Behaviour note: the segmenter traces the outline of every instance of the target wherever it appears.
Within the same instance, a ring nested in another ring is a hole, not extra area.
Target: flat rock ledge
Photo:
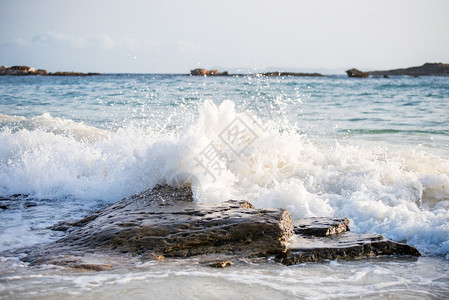
[[[294,265],[307,262],[318,262],[326,260],[345,259],[343,260],[369,258],[388,255],[405,256],[420,256],[419,251],[413,247],[405,244],[397,243],[387,239],[381,235],[363,234],[356,234],[349,232],[328,237],[315,237],[295,236],[292,241],[286,254],[278,256],[277,260],[285,265]]]
[[[297,219],[293,221],[294,229],[294,233],[298,235],[317,237],[323,237],[331,235],[343,233],[349,231],[349,220],[345,218],[337,218],[313,217],[311,218],[305,218]]]
[[[256,259],[274,257],[276,261],[288,265],[337,259],[355,259],[385,255],[403,255],[420,256],[419,252],[413,247],[388,240],[379,235],[360,235],[349,232],[349,221],[345,219],[313,218],[292,220],[286,209],[257,209],[247,201],[234,200],[213,204],[193,203],[191,188],[173,188],[165,185],[156,187],[143,193],[120,201],[82,220],[57,224],[51,229],[65,231],[66,235],[57,241],[27,251],[27,256],[22,260],[35,264],[54,264],[89,270],[104,270],[118,263],[117,257],[124,256],[147,260],[170,258],[183,258],[203,256],[208,265],[215,267],[229,267],[234,261],[244,258]],[[210,257],[215,255],[224,259],[210,261]]]

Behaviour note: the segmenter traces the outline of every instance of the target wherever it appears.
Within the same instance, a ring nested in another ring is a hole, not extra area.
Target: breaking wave
[[[360,232],[376,232],[394,240],[410,243],[425,253],[448,255],[449,251],[449,160],[419,149],[407,149],[385,145],[376,146],[360,143],[319,142],[303,134],[293,126],[280,128],[275,122],[262,120],[250,111],[237,111],[233,101],[225,101],[219,105],[208,100],[199,106],[196,119],[180,130],[157,130],[149,126],[137,126],[129,124],[114,130],[99,129],[79,122],[53,117],[48,113],[29,119],[19,116],[0,115],[0,196],[5,197],[15,194],[29,195],[36,198],[55,199],[80,199],[84,201],[103,200],[112,202],[163,183],[175,185],[188,183],[194,186],[195,201],[218,202],[232,198],[249,200],[257,207],[284,207],[295,217],[325,216],[348,217],[352,222],[351,229]]]

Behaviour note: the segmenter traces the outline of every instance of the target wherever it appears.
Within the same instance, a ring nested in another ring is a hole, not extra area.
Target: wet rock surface
[[[297,219],[293,221],[294,229],[294,233],[306,236],[310,236],[323,237],[330,235],[337,234],[349,231],[349,220],[345,218],[335,218],[315,217],[310,218],[305,218]]]
[[[199,204],[193,202],[190,189],[175,189],[165,186],[159,186],[151,191],[120,201],[97,214],[74,223],[60,224],[57,229],[64,226],[73,228],[63,228],[69,232],[65,237],[30,255],[27,260],[32,262],[48,255],[76,255],[85,251],[102,250],[152,257],[184,257],[203,254],[220,253],[248,256],[264,256],[286,252],[289,239],[294,235],[289,213],[283,209],[255,209],[249,202],[233,200],[215,204]]]
[[[308,262],[319,262],[325,260],[346,259],[344,260],[365,258],[388,255],[397,255],[420,256],[420,254],[415,248],[408,245],[394,242],[380,235],[364,234],[356,234],[348,232],[330,237],[313,237],[295,236],[286,255],[277,257],[279,261],[286,265],[293,265]]]
[[[208,264],[219,268],[231,266],[234,261],[244,258],[266,261],[270,257],[276,257],[276,261],[288,265],[337,259],[355,259],[385,255],[405,255],[420,256],[419,252],[413,247],[388,240],[379,235],[360,235],[349,232],[349,220],[342,218],[312,218],[292,220],[288,212],[283,209],[256,209],[248,201],[234,200],[213,204],[202,204],[193,202],[190,188],[172,188],[168,186],[159,186],[143,193],[120,201],[82,220],[57,224],[52,229],[68,232],[63,238],[37,249],[29,250],[24,260],[33,264],[53,264],[88,270],[104,270],[120,263],[123,257],[141,260],[158,260],[172,258],[202,257]]]

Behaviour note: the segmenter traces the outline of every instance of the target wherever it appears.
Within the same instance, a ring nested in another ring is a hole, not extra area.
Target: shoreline
[[[112,73],[86,72],[63,71],[49,72],[44,69],[37,69],[27,66],[14,66],[8,67],[2,64],[0,67],[0,76],[76,76],[81,77],[88,76],[111,75],[174,75],[196,77],[244,77],[248,76],[253,77],[328,77],[337,76],[343,74],[324,74],[318,73],[288,72],[278,71],[250,73],[246,74],[242,73],[231,74],[227,71],[209,70],[198,68],[190,71],[190,73]],[[426,76],[449,76],[449,64],[439,63],[426,63],[421,66],[380,71],[362,71],[356,68],[348,69],[345,72],[349,78],[390,78],[390,76],[409,76],[413,77]]]
[[[421,66],[419,66],[404,68],[388,70],[378,71],[367,71],[367,72],[354,68],[347,70],[346,73],[350,78],[367,78],[371,76],[377,76],[387,78],[390,76],[411,76],[415,77],[424,76],[449,76],[449,64],[439,63],[426,63]]]
[[[65,71],[49,72],[44,69],[36,69],[32,67],[26,66],[14,66],[8,67],[4,65],[0,65],[0,76],[8,76],[6,75],[15,76],[94,76],[101,75],[100,73],[94,72],[85,73],[81,72]]]

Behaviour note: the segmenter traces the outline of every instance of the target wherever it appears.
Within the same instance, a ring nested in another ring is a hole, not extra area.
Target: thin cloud
[[[12,40],[0,43],[1,46],[12,47],[44,46],[55,46],[73,48],[94,48],[107,49],[122,48],[130,50],[142,50],[150,48],[161,48],[158,42],[137,40],[129,37],[120,37],[114,38],[107,35],[97,35],[75,36],[60,33],[50,32],[35,35],[28,39],[20,38],[16,38]]]

